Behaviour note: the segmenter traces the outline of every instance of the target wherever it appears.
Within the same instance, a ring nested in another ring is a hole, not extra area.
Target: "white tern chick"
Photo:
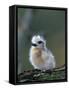
[[[51,69],[55,68],[55,63],[56,65],[55,60],[55,59],[51,51],[47,49],[46,44],[46,42],[42,36],[39,35],[35,36],[37,35],[33,36],[31,41],[32,45],[30,49],[30,54],[29,52],[30,56],[29,54],[29,59],[31,63],[35,69],[44,70],[53,70]]]

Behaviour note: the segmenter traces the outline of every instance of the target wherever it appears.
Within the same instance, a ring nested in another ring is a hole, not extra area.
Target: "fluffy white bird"
[[[37,35],[33,36],[31,41],[32,45],[30,49],[30,54],[29,52],[30,56],[29,54],[29,59],[31,63],[35,69],[46,70],[53,70],[51,69],[55,68],[56,65],[54,56],[53,55],[51,51],[47,49],[46,44],[46,42],[42,36],[39,35],[35,36]]]

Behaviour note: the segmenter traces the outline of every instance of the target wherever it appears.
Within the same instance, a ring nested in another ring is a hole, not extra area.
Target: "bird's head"
[[[46,46],[46,41],[43,37],[39,35],[35,35],[34,37],[33,35],[31,42],[32,42],[32,46],[35,48],[45,48]]]

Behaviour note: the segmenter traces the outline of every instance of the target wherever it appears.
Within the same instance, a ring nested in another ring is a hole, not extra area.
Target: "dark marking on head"
[[[38,41],[38,44],[44,43],[42,41]]]

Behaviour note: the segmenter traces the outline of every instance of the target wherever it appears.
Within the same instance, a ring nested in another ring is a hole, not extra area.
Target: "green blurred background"
[[[63,65],[65,62],[65,11],[57,10],[40,9],[32,9],[22,8],[18,8],[18,73],[20,73],[24,71],[25,70],[33,69],[33,66],[30,64],[29,59],[29,50],[31,46],[31,40],[32,36],[36,34],[43,35],[44,37],[47,41],[47,47],[51,50],[55,57],[57,66],[56,67]]]

